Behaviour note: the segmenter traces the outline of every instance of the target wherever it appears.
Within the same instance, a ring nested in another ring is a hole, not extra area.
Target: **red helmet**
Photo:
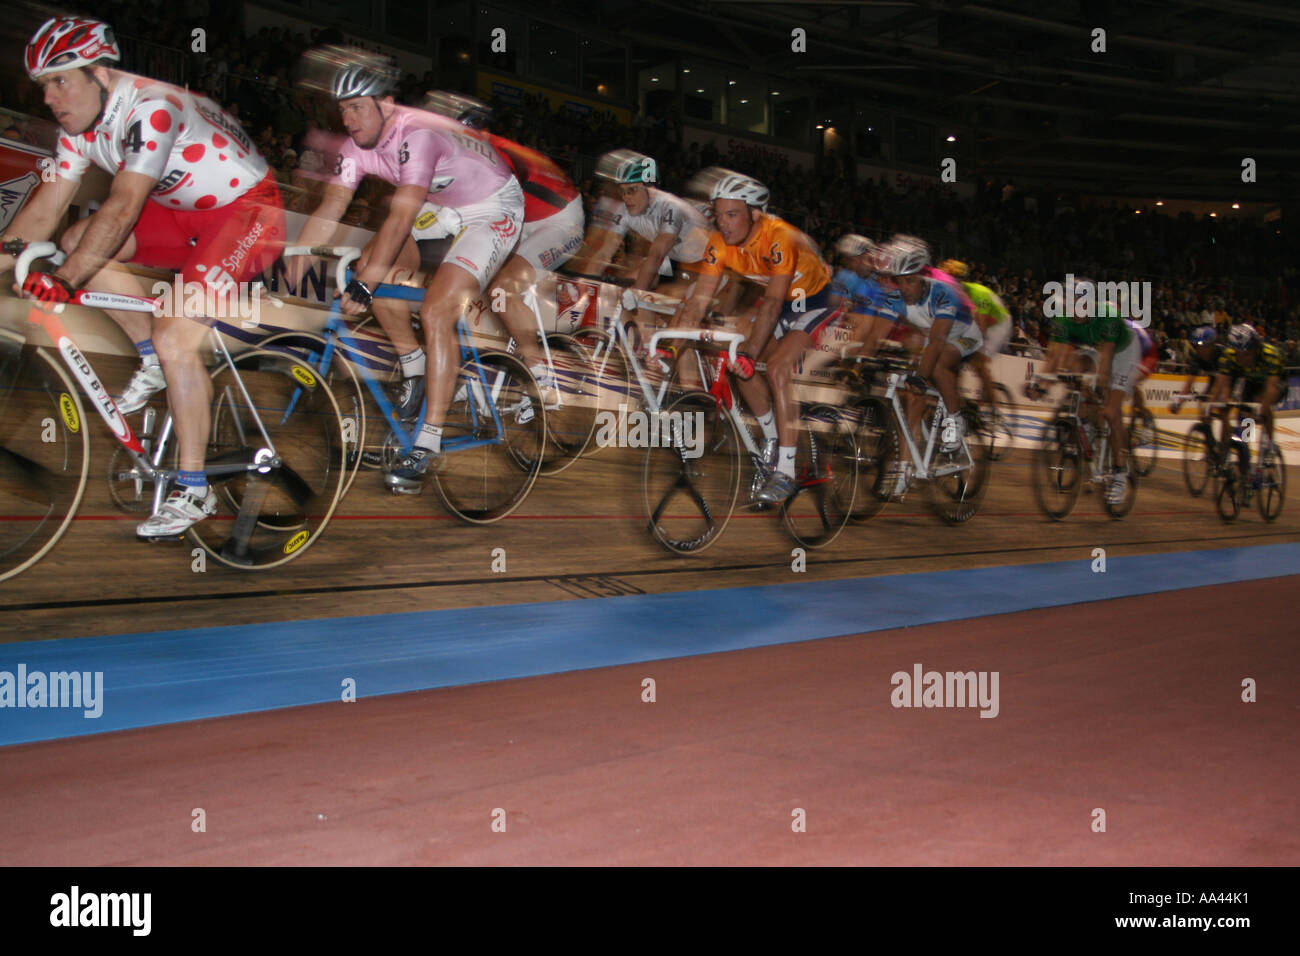
[[[69,18],[51,18],[35,34],[26,49],[25,62],[27,73],[33,80],[47,74],[88,66],[102,59],[120,62],[120,50],[111,27],[97,19]]]

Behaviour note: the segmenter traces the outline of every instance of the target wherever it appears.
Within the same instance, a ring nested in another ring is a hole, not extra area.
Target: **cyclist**
[[[525,201],[523,225],[519,244],[498,273],[489,290],[488,302],[504,297],[504,310],[499,316],[543,390],[554,390],[556,385],[538,344],[537,321],[521,294],[534,286],[539,271],[552,271],[566,263],[584,242],[584,216],[581,193],[559,166],[542,154],[488,131],[492,120],[492,108],[469,96],[439,91],[427,94],[423,107],[451,118],[480,133],[513,172],[522,189]],[[408,408],[411,415],[418,409],[418,397],[415,408]]]
[[[1236,324],[1229,330],[1226,347],[1220,356],[1219,365],[1211,390],[1211,401],[1226,402],[1241,381],[1241,402],[1260,403],[1260,421],[1270,442],[1273,438],[1273,406],[1282,394],[1283,355],[1276,347],[1264,341],[1255,328],[1247,324]],[[1225,438],[1227,435],[1227,409],[1222,412]]]
[[[692,202],[655,187],[659,177],[657,164],[653,158],[628,150],[616,150],[601,156],[597,166],[598,175],[616,185],[620,194],[618,201],[606,196],[598,200],[588,232],[586,248],[591,251],[573,266],[579,271],[591,275],[603,269],[629,231],[648,241],[651,247],[633,277],[633,286],[624,293],[624,307],[634,309],[637,292],[653,290],[661,277],[672,277],[671,263],[677,263],[688,280],[701,274],[699,264],[710,236],[710,227],[704,214]],[[688,297],[693,290],[687,286],[685,293]]]
[[[929,247],[922,239],[906,235],[896,235],[880,251],[882,285],[888,294],[882,305],[882,312],[891,322],[908,324],[926,334],[927,340],[919,362],[918,373],[922,378],[933,380],[950,415],[944,423],[941,452],[952,453],[960,448],[965,429],[957,386],[959,363],[977,352],[983,344],[982,333],[972,314],[970,301],[956,283],[943,280],[929,268]],[[914,433],[925,404],[909,393],[907,397],[909,425]],[[905,475],[899,474],[899,488],[905,485]]]
[[[405,380],[424,373],[428,398],[424,419],[411,453],[403,457],[384,478],[389,488],[397,493],[419,494],[427,474],[442,467],[442,430],[455,387],[460,357],[456,323],[507,259],[520,238],[525,198],[509,167],[488,143],[451,119],[393,102],[398,71],[384,58],[349,62],[335,72],[331,86],[348,134],[319,203],[297,241],[303,245],[327,244],[362,178],[371,174],[397,186],[386,219],[357,262],[355,276],[341,295],[343,313],[356,316],[370,307],[398,350]],[[406,302],[371,298],[376,285],[403,281],[419,274],[423,261],[418,222],[431,202],[454,209],[462,226],[442,258],[428,276],[419,314],[425,338],[423,350],[415,339]],[[307,264],[300,259],[293,282]]]
[[[797,490],[795,468],[799,415],[794,396],[793,371],[796,364],[841,313],[832,294],[830,270],[805,235],[785,221],[766,212],[770,191],[755,179],[739,173],[721,170],[710,192],[717,227],[708,240],[700,266],[700,275],[675,324],[699,326],[726,267],[765,287],[735,369],[742,396],[758,420],[765,439],[764,454],[776,468],[756,495],[757,500],[780,503]],[[753,375],[753,355],[767,363],[766,381]]]
[[[878,313],[886,294],[875,277],[877,258],[879,247],[869,239],[857,234],[850,233],[841,237],[835,245],[841,265],[832,278],[832,287],[863,336],[863,343],[859,350],[859,354],[874,354],[880,342],[890,332],[890,322]]]
[[[964,281],[969,272],[967,264],[959,260],[949,259],[940,264],[937,274],[941,279],[945,273],[961,284],[972,304],[976,321],[984,337],[984,344],[981,350],[970,357],[970,362],[981,382],[982,398],[985,403],[995,408],[997,404],[991,370],[991,364],[994,357],[1002,352],[1010,338],[1012,329],[1009,311],[999,296],[989,288],[979,283]]]
[[[1206,325],[1194,329],[1190,337],[1191,349],[1189,357],[1189,374],[1181,391],[1182,395],[1193,395],[1196,377],[1208,374],[1212,390],[1214,378],[1219,369],[1220,359],[1224,350],[1223,344],[1217,341],[1218,337],[1216,329],[1212,326]],[[1170,404],[1170,409],[1173,414],[1178,414],[1183,400],[1177,397]]]
[[[238,123],[207,98],[170,85],[115,69],[121,55],[111,27],[94,19],[53,18],[38,30],[26,49],[26,72],[43,87],[45,100],[63,131],[57,146],[55,181],[42,184],[3,237],[42,241],[52,236],[91,163],[114,176],[107,201],[91,216],[71,226],[60,239],[68,258],[54,273],[30,273],[22,292],[47,307],[66,304],[79,288],[147,297],[141,281],[109,261],[131,262],[178,271],[185,281],[205,284],[215,300],[229,302],[234,285],[250,280],[278,257],[285,236],[281,193],[269,167]],[[185,316],[179,300],[151,320],[141,313],[108,311],[133,341],[143,361],[119,401],[123,414],[142,408],[150,396],[169,384],[168,397],[180,448],[177,485],[156,513],[137,527],[139,537],[175,537],[217,509],[204,469],[210,423],[211,385],[200,351],[208,325]]]
[[[1131,326],[1107,303],[1098,305],[1096,317],[1077,314],[1072,318],[1061,316],[1053,317],[1052,341],[1047,354],[1045,372],[1050,374],[1066,366],[1074,350],[1081,347],[1096,348],[1098,355],[1098,391],[1103,397],[1101,413],[1109,423],[1116,464],[1115,471],[1108,493],[1109,504],[1122,503],[1127,490],[1128,437],[1123,425],[1123,403],[1133,392],[1140,373],[1141,345]],[[1066,296],[1074,298],[1087,280],[1075,278]],[[1026,394],[1036,398],[1043,393],[1035,382],[1026,388]]]

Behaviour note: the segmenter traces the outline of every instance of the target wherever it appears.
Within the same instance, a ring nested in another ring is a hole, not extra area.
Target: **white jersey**
[[[644,213],[633,216],[621,200],[605,197],[600,198],[593,212],[594,225],[621,236],[631,231],[651,242],[664,232],[672,232],[677,237],[668,254],[669,259],[685,263],[697,262],[703,257],[711,231],[705,215],[691,203],[673,194],[647,186],[649,201]]]
[[[77,136],[63,131],[59,137],[56,158],[59,177],[78,182],[91,163],[114,175],[123,171],[143,174],[157,181],[149,198],[165,207],[184,211],[207,210],[228,205],[266,178],[268,165],[239,124],[210,99],[159,81],[127,75],[118,81],[104,107],[99,124]]]

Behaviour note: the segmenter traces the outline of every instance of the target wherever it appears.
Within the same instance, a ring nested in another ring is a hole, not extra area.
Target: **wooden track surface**
[[[135,515],[123,515],[110,502],[105,478],[112,448],[97,428],[92,446],[91,478],[78,519],[54,551],[32,570],[0,585],[0,640],[29,640],[293,619],[760,584],[1088,558],[1097,546],[1114,555],[1300,541],[1300,510],[1292,500],[1278,521],[1267,525],[1252,509],[1230,526],[1219,521],[1212,500],[1187,496],[1177,461],[1162,461],[1152,476],[1142,482],[1134,512],[1119,522],[1107,517],[1096,494],[1084,492],[1072,516],[1060,523],[1045,521],[1035,509],[1028,481],[1028,451],[1018,448],[1009,462],[997,464],[982,512],[963,526],[945,526],[931,514],[920,489],[862,526],[849,526],[830,547],[809,552],[805,574],[791,571],[793,542],[773,513],[738,512],[719,543],[695,558],[672,555],[651,541],[642,514],[639,453],[607,448],[555,477],[541,478],[516,514],[495,526],[467,526],[445,512],[431,488],[419,497],[394,496],[382,489],[378,472],[363,470],[321,540],[297,561],[264,573],[237,572],[209,562],[205,573],[192,572],[189,542],[148,544],[134,539]],[[505,548],[506,572],[494,574],[492,551]]]

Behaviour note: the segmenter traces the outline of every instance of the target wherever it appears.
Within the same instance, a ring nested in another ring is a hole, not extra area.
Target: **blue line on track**
[[[744,649],[1296,573],[1300,565],[1300,543],[1107,559],[1106,573],[1092,573],[1092,553],[1064,562],[713,590],[365,616],[87,638],[0,644],[0,746],[341,700],[342,680],[353,677],[359,697],[373,696]],[[19,664],[30,674],[74,671],[103,674],[102,716],[87,719],[82,709],[13,707]]]

